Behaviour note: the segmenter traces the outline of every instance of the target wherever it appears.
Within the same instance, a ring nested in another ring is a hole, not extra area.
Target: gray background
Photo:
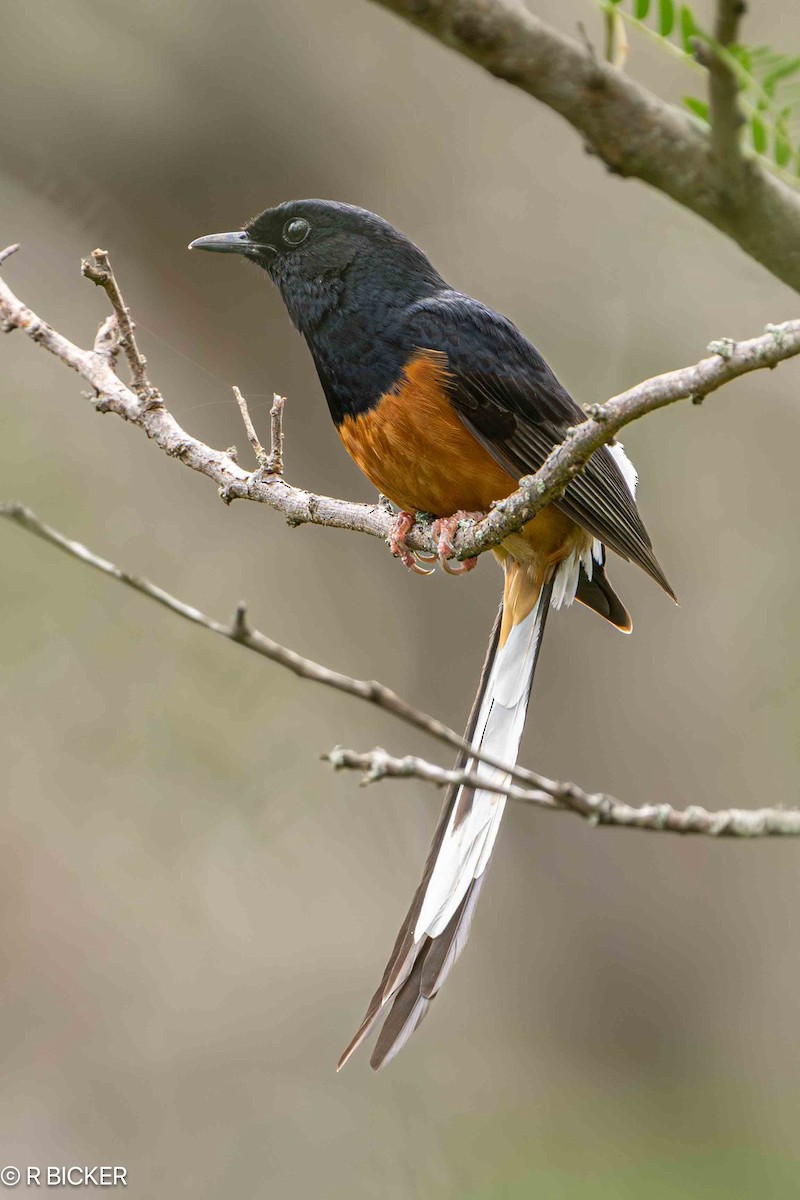
[[[333,743],[450,755],[370,709],[315,688],[175,618],[10,527],[2,528],[3,765],[9,788],[0,814],[2,943],[0,1141],[5,1162],[127,1164],[130,1196],[329,1198],[791,1196],[798,1194],[798,844],[739,844],[590,829],[572,817],[509,810],[467,953],[418,1037],[389,1070],[373,1078],[362,1055],[338,1078],[332,1068],[376,983],[423,861],[440,798],[421,784],[386,784],[367,792],[318,760]],[[98,244],[111,251],[155,378],[180,421],[214,445],[247,447],[229,385],[242,386],[264,435],[272,390],[287,394],[287,472],[292,483],[357,499],[374,495],[339,447],[306,351],[265,279],[239,262],[185,253],[189,238],[224,229],[285,198],[319,194],[374,208],[415,237],[450,281],[508,313],[527,331],[580,402],[601,400],[648,375],[697,360],[712,337],[749,335],[797,313],[796,297],[717,233],[639,184],[610,178],[557,117],[365,2],[30,0],[3,12],[1,240],[24,243],[5,274],[20,296],[75,340],[90,344],[106,298],[78,275],[79,257]],[[628,800],[723,806],[797,802],[800,671],[797,647],[798,367],[739,381],[700,408],[678,407],[635,426],[624,439],[641,472],[641,508],[682,606],[676,610],[640,572],[614,562],[611,575],[634,613],[635,635],[625,640],[583,610],[552,620],[523,751],[526,763]],[[77,380],[18,333],[0,345],[4,496],[22,499],[66,532],[223,619],[246,597],[256,623],[278,640],[353,675],[377,677],[456,726],[463,724],[499,591],[500,575],[489,559],[465,580],[412,577],[374,540],[309,527],[293,532],[260,505],[222,506],[211,484],[161,455],[137,430],[94,414]],[[629,70],[675,101],[703,82],[636,37]],[[760,5],[746,25],[749,41],[800,47],[800,14],[789,0]],[[590,2],[532,4],[568,34],[580,18],[599,42],[601,21]]]

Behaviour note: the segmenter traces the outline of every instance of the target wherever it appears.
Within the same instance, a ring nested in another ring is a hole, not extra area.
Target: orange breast
[[[445,390],[447,375],[446,355],[436,351],[422,350],[409,362],[396,386],[384,394],[372,409],[353,418],[346,416],[338,430],[349,455],[377,488],[404,511],[426,511],[442,518],[458,511],[486,512],[491,504],[516,490],[517,480],[507,473],[468,431],[454,409]],[[559,511],[548,506],[522,530],[526,542],[536,544],[537,554],[554,561],[571,550],[577,526]]]
[[[397,505],[409,511],[420,510],[444,517],[458,510],[485,511],[491,501],[509,494],[517,484],[489,455],[463,425],[443,389],[447,374],[445,355],[439,352],[421,351],[406,367],[397,386],[383,395],[376,406],[354,418],[346,417],[338,431],[349,454],[372,482]]]

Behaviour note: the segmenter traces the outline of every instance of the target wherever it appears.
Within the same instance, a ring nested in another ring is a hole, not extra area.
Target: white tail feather
[[[415,943],[425,936],[436,937],[445,929],[473,881],[482,875],[494,846],[506,800],[491,789],[491,784],[507,783],[507,773],[470,759],[465,767],[478,775],[488,786],[475,791],[466,815],[461,813],[462,788],[457,794],[434,868],[431,874],[414,931]],[[498,649],[486,684],[473,739],[473,746],[511,765],[516,762],[527,710],[531,684],[551,588],[545,587],[532,611],[512,629],[504,645]]]
[[[622,443],[616,441],[606,446],[616,462],[632,498],[635,500],[638,480],[638,472],[625,451]]]

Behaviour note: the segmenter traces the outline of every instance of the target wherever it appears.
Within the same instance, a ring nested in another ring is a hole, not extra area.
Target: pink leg
[[[400,511],[395,518],[390,529],[388,539],[390,551],[394,557],[400,558],[404,565],[415,573],[425,576],[433,574],[433,570],[428,570],[420,566],[416,560],[414,553],[408,548],[405,542],[405,537],[415,522],[415,515],[405,511]]]
[[[437,542],[438,559],[440,567],[447,573],[453,575],[460,575],[470,571],[477,565],[477,558],[473,557],[459,562],[451,563],[453,552],[453,538],[462,520],[479,520],[486,514],[458,511],[450,517],[436,520],[432,528],[433,535]]]

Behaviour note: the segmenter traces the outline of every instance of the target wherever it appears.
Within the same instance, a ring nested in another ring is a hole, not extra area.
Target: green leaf
[[[762,82],[762,86],[775,85],[800,70],[800,57],[795,57],[791,58],[786,58],[767,75]]]
[[[689,96],[685,96],[683,100],[686,107],[704,122],[710,123],[709,106],[707,102],[698,98]]]
[[[781,131],[776,130],[775,143],[775,160],[778,166],[784,167],[789,163],[792,153],[792,145],[786,134]]]
[[[757,66],[762,73],[769,70],[782,56],[767,46],[751,47],[749,53],[755,68]],[[739,49],[745,50],[743,46]]]
[[[688,54],[693,54],[693,49],[691,42],[691,38],[695,36],[697,32],[697,27],[692,13],[687,5],[682,4],[680,10],[680,25],[681,39],[683,50]]]
[[[760,117],[754,114],[751,118],[750,123],[751,132],[754,148],[758,154],[764,154],[767,148],[768,140],[765,126]]]
[[[752,73],[752,65],[753,53],[746,47],[742,45],[733,45],[728,47],[728,51],[742,66],[748,73]]]
[[[800,177],[800,54],[783,52],[766,45],[750,46],[738,43],[720,47],[698,22],[693,11],[693,0],[627,0],[595,0],[606,15],[615,14],[634,24],[677,56],[686,59],[696,58],[695,46],[699,40],[718,53],[730,70],[735,80],[741,110],[747,123],[748,140],[756,154],[763,157],[764,165]],[[686,111],[705,126],[711,123],[708,102],[695,96],[684,96],[683,101]]]
[[[673,0],[659,0],[659,32],[662,37],[666,38],[670,35],[674,26],[674,21],[675,17]]]

